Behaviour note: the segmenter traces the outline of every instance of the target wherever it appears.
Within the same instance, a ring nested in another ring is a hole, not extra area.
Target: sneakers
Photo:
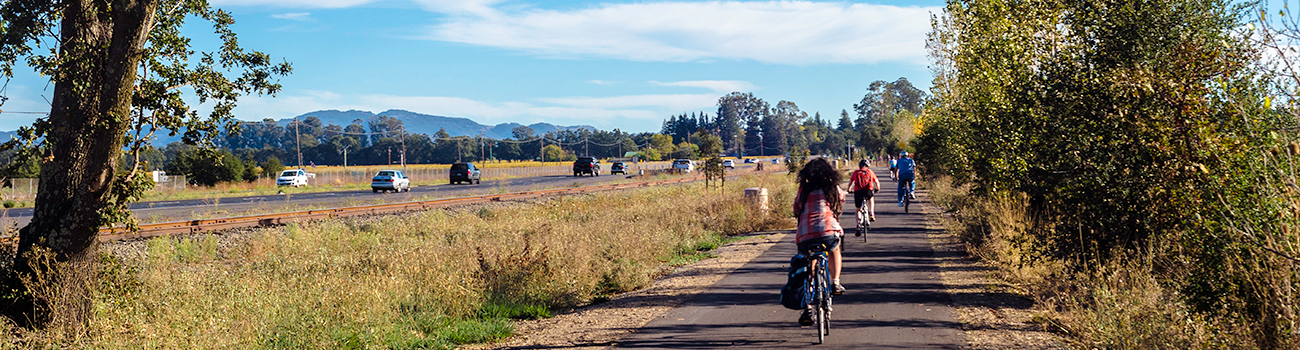
[[[869,216],[869,221],[873,222],[877,220],[876,219],[873,214],[872,216]]]
[[[806,308],[801,315],[798,320],[798,324],[801,326],[809,326],[813,324],[812,315],[812,310]]]
[[[832,291],[831,294],[834,295],[842,295],[846,290],[842,285],[838,283],[834,283],[832,287]]]
[[[910,193],[909,195],[910,199],[914,200],[918,198],[916,196],[915,193]]]
[[[855,230],[855,236],[858,237],[862,236],[862,231],[860,227],[859,228],[856,232]]]
[[[899,207],[903,207],[904,205],[905,204],[901,201],[899,201],[898,205]]]

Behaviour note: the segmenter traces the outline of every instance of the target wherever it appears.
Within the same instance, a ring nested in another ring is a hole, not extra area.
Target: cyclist
[[[839,223],[839,216],[846,193],[838,186],[842,178],[840,173],[824,158],[817,158],[807,163],[797,174],[798,191],[793,206],[793,212],[798,219],[796,235],[797,250],[800,254],[809,255],[813,246],[824,245],[828,248],[829,261],[828,268],[832,281],[832,295],[840,295],[846,290],[840,283],[841,261],[840,242],[843,230]],[[811,324],[811,310],[805,310],[800,319],[800,324]]]
[[[863,222],[863,205],[865,201],[866,205],[867,220],[875,221],[874,214],[874,193],[879,191],[880,187],[879,179],[873,171],[868,166],[868,162],[864,159],[859,162],[859,169],[853,172],[850,177],[850,189],[853,193],[855,198],[855,208],[858,208],[856,215],[856,221],[860,227]],[[861,236],[863,232],[855,232],[855,236]]]
[[[889,161],[890,167],[890,171],[891,179],[897,179],[898,171],[897,162],[899,161],[896,159],[891,155],[889,156],[890,162]]]
[[[915,200],[914,189],[915,191],[915,162],[906,151],[902,151],[897,164],[898,180],[898,191],[897,200],[900,207],[904,206],[904,194]]]

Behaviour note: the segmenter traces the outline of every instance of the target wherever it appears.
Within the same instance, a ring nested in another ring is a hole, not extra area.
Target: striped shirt
[[[809,193],[802,206],[797,199],[793,206],[794,211],[799,213],[796,239],[796,243],[801,243],[807,240],[832,235],[839,236],[843,234],[843,230],[839,223],[838,213],[833,212],[823,191],[819,189]],[[839,199],[842,204],[846,194],[836,185],[836,190],[839,194]],[[802,189],[798,192],[802,194]]]

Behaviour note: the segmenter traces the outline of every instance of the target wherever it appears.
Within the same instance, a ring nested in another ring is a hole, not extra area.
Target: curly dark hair
[[[841,209],[842,199],[837,188],[842,179],[842,174],[837,170],[824,158],[816,158],[806,163],[797,174],[797,182],[799,186],[799,193],[796,200],[800,207],[810,193],[818,189],[822,190],[833,212],[839,213]],[[801,214],[802,208],[795,213],[796,217]]]

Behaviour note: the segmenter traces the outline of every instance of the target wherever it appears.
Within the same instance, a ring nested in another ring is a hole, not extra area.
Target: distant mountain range
[[[320,119],[323,125],[333,124],[345,127],[360,119],[360,125],[369,128],[366,123],[369,119],[378,115],[384,115],[401,120],[409,132],[433,136],[439,129],[444,129],[452,136],[476,136],[481,134],[485,137],[497,139],[513,138],[512,129],[524,125],[517,123],[504,123],[491,126],[480,124],[470,119],[461,117],[448,117],[424,114],[396,109],[390,109],[377,114],[368,111],[348,110],[350,111],[325,110],[306,113],[296,117],[300,120],[310,116]],[[570,130],[597,130],[589,125],[569,126],[560,126],[547,123],[535,123],[527,126],[533,129],[536,136],[550,132]],[[182,132],[175,137],[168,137],[165,132],[156,133],[157,139],[152,143],[160,148],[172,142],[180,141]],[[16,135],[16,131],[0,131],[0,143],[10,140]],[[293,118],[288,118],[277,121],[282,127],[292,122]]]
[[[449,117],[423,114],[397,109],[391,109],[376,114],[368,111],[348,110],[350,111],[325,110],[306,113],[296,117],[300,120],[309,116],[313,116],[321,120],[323,125],[334,124],[345,127],[352,124],[354,120],[361,119],[360,125],[368,127],[366,121],[375,116],[384,115],[402,120],[404,126],[412,133],[434,135],[441,127],[452,136],[476,136],[481,134],[486,137],[497,139],[513,138],[512,129],[524,125],[517,123],[504,123],[491,126],[480,124],[470,119],[461,117]],[[594,127],[586,125],[574,126],[560,126],[547,123],[536,123],[527,126],[533,129],[535,133],[539,135],[554,131],[577,130],[585,129],[595,131]],[[281,125],[286,125],[294,119],[290,118],[278,120]]]

